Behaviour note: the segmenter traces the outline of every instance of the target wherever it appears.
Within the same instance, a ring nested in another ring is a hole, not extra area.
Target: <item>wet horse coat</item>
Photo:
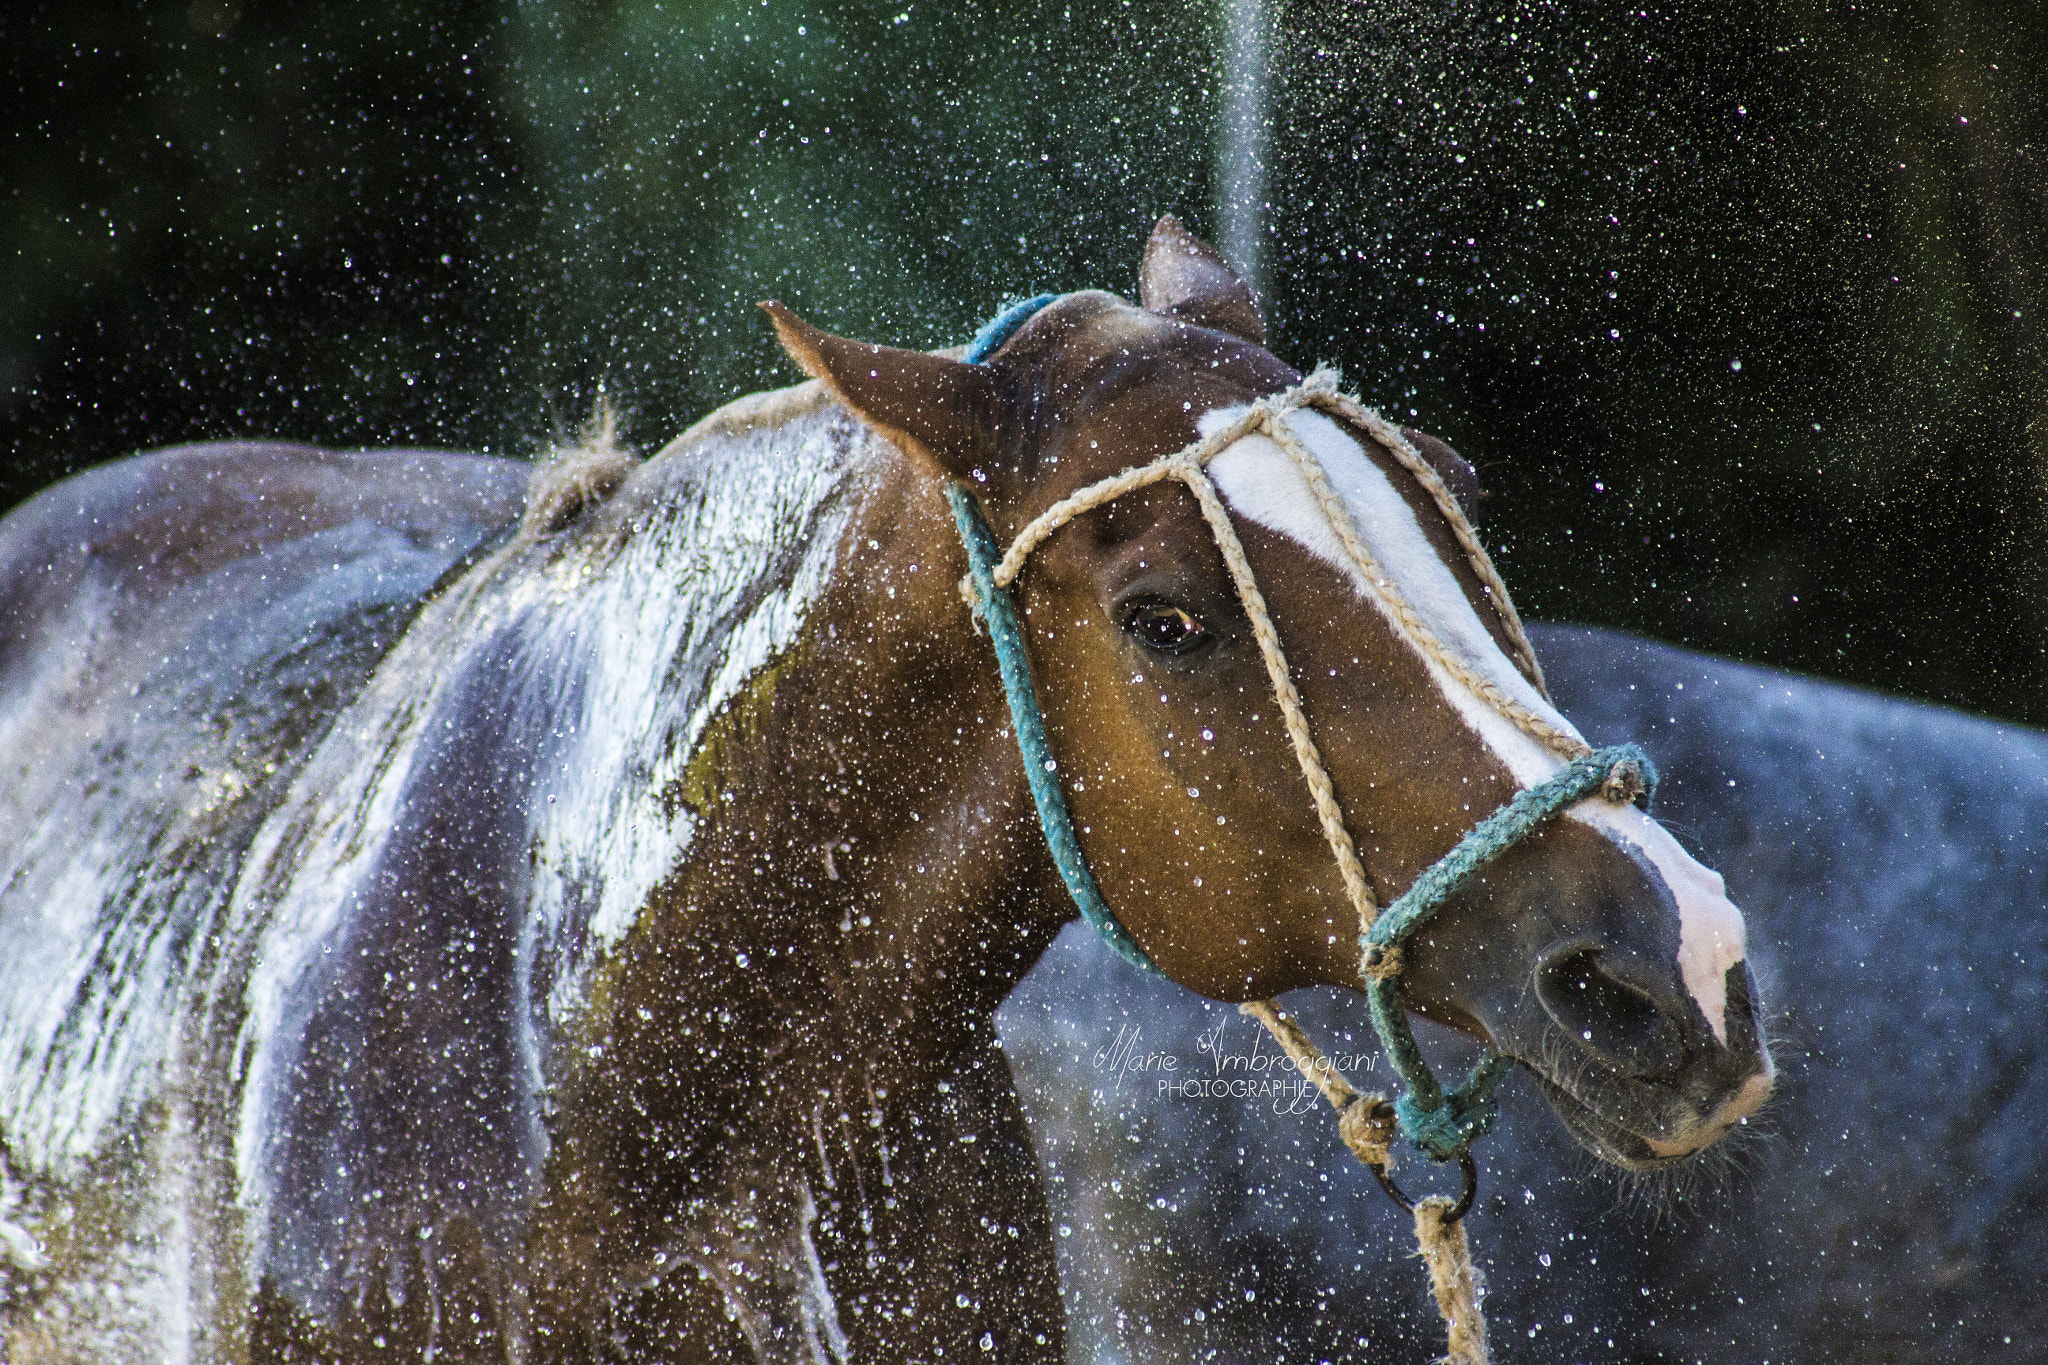
[[[1047,1205],[991,1019],[1070,913],[1033,818],[990,663],[954,591],[961,559],[933,473],[981,474],[999,529],[1078,483],[1187,440],[1204,414],[1293,381],[1258,343],[1248,297],[1193,240],[1164,225],[1147,257],[1146,308],[1079,294],[1046,311],[988,369],[838,340],[777,317],[794,354],[830,382],[733,406],[637,468],[604,451],[548,472],[513,526],[520,469],[464,457],[343,457],[291,447],[195,448],[109,468],[51,492],[7,521],[6,815],[0,1056],[9,1358],[340,1358],[1059,1359],[1064,1348]],[[1352,976],[1356,962],[1306,800],[1262,722],[1238,622],[1176,504],[1148,496],[1053,541],[1024,587],[1050,718],[1106,891],[1153,957],[1177,979],[1229,999]],[[1710,1142],[1768,1080],[1738,935],[1709,872],[1673,877],[1647,820],[1628,835],[1573,816],[1504,858],[1417,949],[1409,1003],[1479,1033],[1538,1071],[1584,1139],[1614,1159],[1652,1166]],[[1382,892],[1409,879],[1523,777],[1299,540],[1249,513],[1245,533]],[[1444,562],[1474,653],[1498,653],[1498,629],[1421,503],[1390,506]],[[1137,612],[1185,619],[1196,647],[1159,649],[1131,632]],[[1692,903],[1721,941],[1688,951]]]
[[[893,1210],[934,1231],[920,1202],[975,1193],[1019,1238],[950,1229],[955,1269],[993,1259],[1015,1298],[979,1306],[976,1323],[1031,1323],[1027,1297],[1051,1292],[1044,1210],[985,1010],[950,1009],[872,1060],[826,1021],[797,927],[702,924],[643,949],[645,904],[698,842],[697,876],[755,857],[750,829],[699,837],[705,816],[750,781],[777,676],[762,666],[786,650],[841,553],[849,514],[877,475],[856,463],[874,439],[844,412],[816,403],[762,437],[739,431],[649,466],[650,478],[565,536],[490,533],[516,507],[525,470],[461,457],[421,457],[399,467],[426,528],[362,525],[344,456],[276,447],[171,451],[34,508],[20,558],[70,561],[44,674],[18,693],[16,799],[41,818],[9,869],[10,904],[47,904],[91,917],[10,916],[9,1152],[28,1184],[7,1216],[36,1229],[41,1274],[10,1273],[17,1357],[235,1330],[230,1285],[175,1284],[175,1262],[226,1246],[260,1287],[256,1353],[301,1336],[348,1353],[380,1337],[455,1353],[564,1330],[498,1268],[521,1255],[584,1269],[617,1258],[628,1266],[591,1293],[609,1303],[674,1273],[766,1358],[831,1358],[847,1348],[823,1267],[874,1261],[915,1284],[931,1244],[900,1245]],[[249,509],[284,507],[268,533],[285,544],[222,537],[226,570],[201,562],[154,602],[147,571],[164,528],[198,516],[217,532],[221,495]],[[663,1189],[653,1228],[613,1213],[614,1186],[584,1224],[530,1249],[534,1208],[577,1207],[584,1144],[619,1144],[628,1184]],[[802,851],[821,901],[877,861],[857,796],[817,774],[820,799],[845,813]],[[693,1061],[660,1081],[682,1093],[590,1101],[607,1048]],[[674,993],[592,1007],[591,995],[635,990],[620,962],[646,951],[658,971],[741,986],[680,1012]],[[815,1186],[732,1136],[761,1107],[819,1162]],[[98,900],[65,897],[85,877],[129,878],[146,856],[179,872],[189,846],[224,863],[203,879],[167,875]],[[103,1227],[64,1218],[65,1184],[127,1186],[133,1205]],[[246,580],[261,576],[273,597],[252,628],[227,634],[256,657],[205,658],[222,617],[251,625]],[[179,802],[142,828],[125,787],[171,769]],[[850,894],[854,970],[899,967]],[[802,1056],[741,1001],[769,998],[801,1019]],[[80,674],[106,711],[50,725]],[[876,1118],[887,1107],[926,1140],[890,1152]],[[142,695],[181,763],[138,741],[154,737],[128,709]],[[584,1128],[579,1119],[623,1105],[628,1135]],[[220,1215],[164,1247],[158,1221]],[[195,1187],[174,1203],[147,1186],[176,1171]],[[908,1292],[867,1311],[950,1308]],[[990,934],[1011,975],[1028,965],[1000,929]],[[954,955],[955,971],[988,981],[978,949]],[[189,730],[218,727],[217,749],[193,750]],[[715,1208],[696,1226],[675,1226],[679,1208]],[[691,1111],[687,1131],[667,1131],[661,1111]],[[120,657],[77,657],[97,635]]]

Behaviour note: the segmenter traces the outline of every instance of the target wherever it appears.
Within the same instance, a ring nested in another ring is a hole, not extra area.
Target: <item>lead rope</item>
[[[1389,1178],[1395,1162],[1391,1148],[1397,1133],[1396,1107],[1381,1093],[1359,1093],[1327,1061],[1305,1031],[1271,999],[1242,1003],[1239,1010],[1262,1023],[1302,1074],[1310,1078],[1337,1112],[1339,1137],[1358,1160],[1370,1170],[1387,1194],[1412,1214],[1419,1253],[1430,1276],[1433,1294],[1447,1331],[1446,1365],[1489,1365],[1486,1325],[1480,1302],[1484,1279],[1473,1261],[1463,1219],[1471,1198],[1470,1190],[1459,1200],[1435,1194],[1411,1202]]]
[[[1019,531],[998,563],[982,559],[994,546],[969,489],[956,483],[948,489],[971,563],[960,589],[970,608],[990,626],[1040,816],[1062,874],[1086,915],[1124,956],[1155,969],[1102,901],[1070,827],[1052,770],[1008,592],[1031,552],[1073,517],[1167,478],[1182,482],[1197,499],[1248,616],[1297,759],[1360,926],[1361,965],[1377,1031],[1408,1091],[1397,1105],[1382,1095],[1361,1095],[1328,1066],[1313,1041],[1270,1000],[1240,1007],[1263,1024],[1338,1112],[1339,1136],[1393,1198],[1413,1214],[1417,1238],[1448,1333],[1451,1365],[1488,1365],[1480,1280],[1462,1223],[1477,1179],[1468,1144],[1492,1123],[1490,1091],[1507,1065],[1497,1056],[1483,1060],[1462,1088],[1444,1093],[1417,1049],[1398,998],[1402,941],[1477,869],[1549,816],[1597,790],[1611,799],[1631,799],[1655,783],[1647,758],[1631,745],[1594,752],[1581,739],[1550,724],[1444,646],[1373,556],[1319,462],[1285,419],[1302,406],[1320,408],[1366,431],[1418,480],[1444,517],[1500,618],[1520,669],[1547,696],[1543,676],[1505,587],[1455,498],[1402,432],[1355,399],[1339,392],[1336,372],[1320,368],[1300,384],[1254,403],[1235,419],[1179,451],[1097,482],[1054,504]],[[1271,616],[1236,531],[1204,467],[1224,450],[1253,432],[1270,437],[1288,454],[1316,498],[1366,589],[1408,644],[1568,764],[1556,777],[1519,795],[1477,828],[1397,901],[1385,925],[1319,754]],[[1437,1160],[1460,1159],[1465,1179],[1464,1195],[1410,1201],[1392,1181],[1392,1141],[1403,1132]],[[991,337],[1020,312],[1044,301],[1035,299],[991,323]]]

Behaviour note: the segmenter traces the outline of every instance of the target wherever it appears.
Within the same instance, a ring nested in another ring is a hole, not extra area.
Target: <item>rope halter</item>
[[[1378,561],[1319,460],[1287,421],[1297,409],[1317,409],[1369,435],[1417,480],[1439,510],[1503,623],[1516,664],[1541,694],[1544,679],[1506,588],[1452,492],[1400,429],[1340,389],[1337,372],[1321,367],[1297,385],[1255,401],[1232,420],[1179,450],[1090,484],[1031,519],[1001,554],[969,486],[954,480],[946,488],[969,561],[961,596],[989,629],[1038,813],[1053,859],[1083,915],[1122,957],[1150,971],[1160,971],[1107,905],[1080,849],[1045,729],[1011,590],[1031,553],[1071,520],[1120,497],[1171,479],[1192,492],[1227,567],[1258,646],[1297,760],[1359,926],[1360,970],[1376,1030],[1407,1091],[1393,1105],[1400,1131],[1436,1161],[1459,1157],[1494,1118],[1491,1090],[1509,1066],[1505,1058],[1489,1053],[1462,1086],[1447,1092],[1439,1085],[1412,1037],[1398,990],[1405,941],[1479,870],[1550,817],[1594,793],[1615,801],[1632,800],[1654,788],[1655,772],[1641,749],[1629,744],[1597,751],[1523,704],[1445,645]],[[1315,498],[1361,582],[1404,641],[1565,763],[1554,777],[1517,794],[1430,868],[1382,915],[1312,733],[1263,594],[1207,465],[1236,442],[1255,433],[1273,440],[1290,458]],[[969,362],[981,362],[1052,296],[1009,308],[989,324],[967,351]]]

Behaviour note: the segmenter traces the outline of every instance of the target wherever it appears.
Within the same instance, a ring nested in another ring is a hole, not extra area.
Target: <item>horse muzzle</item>
[[[1754,981],[1744,960],[1726,969],[1725,1043],[1707,1024],[1694,1002],[1671,978],[1626,954],[1574,945],[1545,955],[1535,971],[1534,1002],[1500,1044],[1535,1075],[1546,1096],[1576,1138],[1602,1159],[1635,1171],[1675,1167],[1706,1151],[1759,1111],[1774,1089],[1776,1071],[1760,1027]],[[1517,1045],[1516,1033],[1529,1035],[1528,1045]]]

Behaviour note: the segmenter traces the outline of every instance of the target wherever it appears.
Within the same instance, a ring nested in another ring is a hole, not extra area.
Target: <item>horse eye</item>
[[[1186,611],[1167,602],[1152,600],[1135,603],[1124,612],[1122,628],[1146,648],[1154,652],[1172,655],[1188,653],[1209,639],[1209,631],[1199,620]]]

